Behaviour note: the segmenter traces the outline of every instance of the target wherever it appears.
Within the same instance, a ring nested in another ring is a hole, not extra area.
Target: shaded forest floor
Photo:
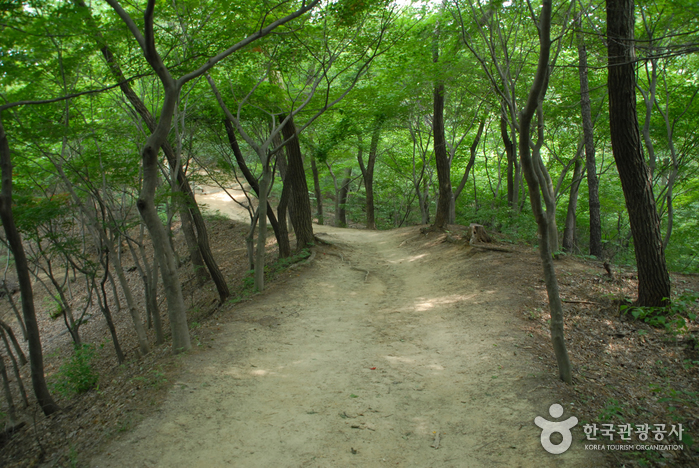
[[[466,466],[555,466],[692,466],[698,453],[691,450],[639,452],[584,451],[582,423],[682,424],[686,433],[697,439],[699,416],[697,327],[677,337],[619,314],[619,300],[634,297],[634,273],[617,270],[610,280],[599,263],[570,258],[557,261],[561,293],[566,302],[566,330],[575,379],[572,387],[559,382],[549,338],[546,294],[537,252],[529,246],[504,244],[510,253],[472,249],[459,237],[463,229],[454,225],[449,236],[439,233],[422,234],[418,227],[378,232],[315,227],[317,234],[334,245],[318,244],[313,263],[275,272],[264,294],[252,295],[246,285],[245,226],[217,217],[209,220],[213,249],[238,299],[218,307],[213,286],[197,287],[185,265],[182,271],[194,350],[186,356],[172,356],[168,343],[139,358],[126,310],[116,317],[128,362],[117,367],[103,318],[98,313],[81,328],[83,340],[97,345],[98,387],[82,395],[58,399],[63,411],[47,419],[33,404],[22,416],[27,424],[2,445],[1,466]],[[547,417],[551,403],[564,404],[564,418],[574,414],[581,422],[573,430],[574,444],[565,455],[554,456],[542,451],[534,416]],[[62,324],[41,314],[48,381],[52,380],[72,349]],[[675,289],[699,290],[698,278],[673,275]],[[270,264],[276,256],[274,242],[268,243]],[[30,386],[27,366],[23,367],[25,385]],[[140,279],[132,272],[135,290]]]

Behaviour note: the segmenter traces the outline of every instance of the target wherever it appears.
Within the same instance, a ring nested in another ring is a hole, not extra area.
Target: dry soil
[[[315,226],[317,235],[335,246],[320,246],[312,263],[300,266],[285,284],[232,308],[221,320],[221,331],[212,350],[185,357],[184,369],[160,411],[107,448],[91,465],[98,467],[420,467],[583,467],[604,465],[598,454],[583,450],[580,427],[575,428],[572,448],[562,455],[550,455],[540,447],[540,429],[532,422],[537,415],[548,418],[549,405],[558,402],[565,406],[564,420],[574,414],[574,408],[560,400],[542,376],[543,368],[523,346],[527,341],[516,314],[532,296],[531,280],[541,268],[533,260],[531,273],[515,284],[509,271],[512,254],[500,252],[469,252],[468,247],[440,242],[439,234],[422,235],[415,227],[381,232]]]

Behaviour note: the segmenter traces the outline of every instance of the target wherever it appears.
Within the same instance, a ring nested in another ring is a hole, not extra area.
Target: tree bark
[[[285,176],[289,174],[286,168],[286,155],[282,153],[277,155],[277,164],[280,170],[280,175],[282,178],[282,190],[277,208],[279,235],[285,239],[284,254],[282,256],[282,250],[280,245],[280,258],[285,258],[291,256],[291,250],[289,240],[289,229],[287,221],[287,215],[290,211],[289,206],[291,199],[292,186],[290,181]],[[282,172],[282,166],[284,169]]]
[[[351,179],[352,167],[344,168],[344,175],[341,183],[339,195],[339,202],[338,219],[339,221],[337,225],[341,227],[347,227],[346,210],[347,201]]]
[[[260,292],[264,290],[264,271],[266,247],[266,216],[258,216],[258,240],[255,261],[254,280],[255,288]],[[268,161],[265,161],[259,187],[260,189],[258,209],[258,213],[264,213],[267,211],[268,197],[268,192],[272,177],[271,171],[269,167]]]
[[[526,104],[520,115],[520,132],[519,149],[522,167],[529,190],[530,202],[538,227],[540,238],[539,250],[542,261],[551,317],[550,328],[552,343],[557,361],[560,379],[567,383],[572,383],[572,375],[570,363],[565,343],[563,323],[563,311],[555,269],[553,263],[550,239],[549,219],[544,212],[541,199],[541,183],[531,156],[531,124],[533,116],[540,106],[546,91],[549,70],[551,11],[552,7],[551,0],[543,0],[539,23],[539,30],[540,50],[536,74],[529,93]]]
[[[177,169],[177,184],[184,197],[184,205],[178,205],[186,208],[189,214],[180,209],[180,214],[183,220],[183,225],[188,222],[190,217],[197,232],[196,238],[199,255],[195,254],[191,257],[194,269],[202,269],[205,265],[217,288],[220,302],[223,303],[230,294],[225,278],[221,272],[211,252],[206,225],[188,181],[169,143],[165,140],[162,145],[162,149],[171,167]],[[144,121],[150,132],[154,132],[157,126],[156,122],[143,102],[133,90],[124,77],[120,67],[108,46],[105,45],[101,50],[113,76],[120,83],[120,88],[131,104]],[[190,255],[194,250],[194,246],[187,244]],[[184,238],[189,242],[193,240],[190,235]]]
[[[97,293],[98,300],[98,304],[104,316],[111,335],[113,344],[119,365],[123,363],[125,359],[123,352],[120,346],[115,326],[113,320],[111,312],[109,308],[108,300],[105,285],[109,275],[109,253],[108,251],[104,253],[102,264],[104,271],[103,277],[100,283],[101,295]]]
[[[224,122],[229,142],[235,158],[242,173],[247,182],[255,193],[258,198],[260,197],[259,185],[256,179],[248,167],[243,156],[238,143],[233,124],[229,118],[225,117]],[[273,208],[268,203],[267,210],[267,216],[275,234],[279,249],[279,258],[285,258],[289,256],[291,252],[288,234],[285,223],[283,233],[281,228],[281,224],[275,215]]]
[[[368,160],[365,167],[362,155],[361,138],[359,144],[359,149],[357,157],[364,182],[366,194],[366,229],[372,230],[376,230],[375,216],[374,195],[373,184],[375,163],[378,155],[378,145],[380,138],[381,129],[383,124],[384,116],[378,116],[375,121],[371,140]]]
[[[6,371],[6,367],[4,361],[4,357],[0,354],[0,376],[2,380],[5,397],[8,407],[8,421],[10,426],[14,426],[16,421],[15,405],[13,399],[11,390],[9,384],[9,379]]]
[[[28,408],[29,404],[27,395],[22,379],[20,372],[20,368],[10,346],[10,344],[7,339],[6,334],[4,329],[0,329],[0,335],[5,345],[6,351],[12,363],[13,371],[20,393],[23,403],[23,408]],[[21,353],[21,350],[18,350],[20,355],[20,362],[22,362],[23,353]],[[11,339],[14,339],[14,337],[10,330],[8,334],[11,334]],[[24,359],[24,363],[26,363],[26,359]]]
[[[75,204],[80,208],[88,222],[88,226],[95,231],[93,235],[97,241],[101,241],[110,253],[112,255],[114,268],[118,279],[127,302],[127,306],[132,319],[138,340],[140,352],[144,355],[150,352],[146,334],[134,299],[124,273],[117,247],[113,239],[106,230],[104,211],[102,215],[102,223],[97,215],[91,212],[90,208],[82,202],[71,185],[60,164],[54,164],[56,170],[72,197]],[[97,199],[101,209],[104,210],[104,205],[103,200]],[[97,245],[98,250],[102,248],[102,245]]]
[[[193,269],[199,286],[203,286],[211,277],[203,260],[198,243],[197,238],[193,224],[193,219],[187,205],[187,201],[183,200],[178,200],[178,210],[183,231]],[[182,194],[176,184],[173,184],[173,191],[177,191],[178,193]]]
[[[479,143],[486,123],[484,118],[480,123],[476,136],[470,148],[470,157],[465,170],[461,181],[454,193],[453,197],[455,203],[458,198],[466,185],[470,173],[475,163],[476,154]]]
[[[671,288],[660,230],[660,222],[655,203],[650,172],[643,155],[637,118],[636,103],[634,36],[634,0],[607,0],[608,74],[610,131],[613,154],[621,181],[630,222],[638,271],[639,285],[637,304],[641,306],[665,306],[669,300]]]
[[[562,249],[567,252],[573,252],[576,244],[576,214],[579,189],[582,179],[585,166],[579,154],[576,154],[576,157],[571,185],[569,195],[569,200],[564,231],[562,245]]]
[[[291,196],[293,207],[292,216],[296,237],[296,250],[299,251],[310,246],[314,243],[314,237],[312,224],[311,205],[301,151],[295,125],[292,117],[282,128],[282,134],[285,141],[288,159],[288,172],[287,177],[291,183],[292,192]],[[281,119],[286,118],[282,115]]]
[[[164,138],[159,136],[162,132],[155,133],[149,138],[142,151],[143,181],[141,192],[137,201],[137,206],[143,220],[150,234],[156,257],[161,269],[171,327],[173,342],[173,352],[177,353],[191,349],[191,344],[186,317],[186,309],[183,298],[181,284],[178,276],[175,258],[172,251],[169,247],[169,242],[165,228],[159,218],[154,201],[158,175],[158,152]],[[176,98],[175,92],[166,89],[165,103],[161,113],[166,121],[161,117],[160,129],[169,129],[168,114],[172,115]]]
[[[585,166],[587,174],[587,178],[590,222],[589,227],[590,232],[589,245],[589,253],[600,259],[602,255],[602,242],[600,204],[599,197],[599,182],[597,177],[594,138],[594,128],[592,118],[588,74],[587,53],[582,30],[581,14],[577,15],[576,21],[578,29],[578,40],[579,74],[581,101],[581,111],[585,151]]]
[[[508,206],[515,208],[518,204],[518,188],[515,183],[515,174],[519,165],[517,161],[514,149],[514,145],[510,137],[506,118],[502,115],[500,121],[501,136],[505,149],[507,160],[507,196]]]
[[[12,210],[12,165],[10,148],[0,114],[0,160],[1,176],[0,199],[0,216],[7,240],[13,255],[19,283],[24,321],[27,331],[28,347],[32,382],[35,395],[43,412],[47,416],[54,413],[60,409],[51,396],[48,389],[44,375],[42,348],[39,330],[35,312],[33,294],[27,261],[22,243],[21,237],[15,225]]]
[[[438,181],[438,196],[437,207],[433,227],[442,229],[446,227],[449,220],[449,211],[452,193],[450,175],[450,170],[446,146],[444,131],[444,86],[441,82],[434,87],[433,100],[434,107],[433,122],[433,135],[435,159]]]
[[[16,337],[12,329],[8,324],[1,320],[0,321],[0,326],[9,336],[19,360],[20,366],[24,365],[28,362],[26,357],[18,342]]]
[[[323,204],[322,190],[321,188],[319,178],[319,173],[316,162],[315,157],[311,156],[311,167],[313,176],[314,186],[314,191],[316,199],[316,215],[318,219],[318,225],[324,225]]]

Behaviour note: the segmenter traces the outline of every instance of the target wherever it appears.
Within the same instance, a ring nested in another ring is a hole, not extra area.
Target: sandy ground
[[[605,465],[597,453],[583,451],[580,425],[574,431],[573,447],[562,455],[547,454],[539,443],[540,429],[532,423],[537,415],[548,418],[548,406],[557,402],[555,392],[542,384],[543,367],[524,349],[527,338],[515,316],[534,291],[526,286],[539,271],[523,272],[523,283],[512,283],[513,254],[489,252],[466,256],[464,247],[434,241],[437,235],[423,236],[414,228],[375,232],[317,226],[315,232],[338,248],[323,247],[312,264],[300,267],[286,283],[226,312],[211,350],[184,357],[184,369],[160,411],[108,447],[91,465],[97,467],[495,467],[581,467]],[[564,419],[573,414],[570,404],[560,400],[565,408]]]
[[[215,212],[217,211],[235,221],[250,225],[250,217],[246,210],[230,199],[233,198],[240,203],[247,206],[248,202],[244,192],[238,186],[224,190],[219,187],[203,185],[197,186],[195,197],[198,203],[205,211]]]

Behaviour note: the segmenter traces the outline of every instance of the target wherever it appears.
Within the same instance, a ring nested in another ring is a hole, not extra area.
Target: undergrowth
[[[80,346],[76,346],[74,350],[74,354],[60,367],[53,380],[53,388],[55,392],[65,397],[69,397],[76,394],[84,393],[95,387],[98,381],[98,374],[94,371],[93,362],[96,357],[95,346],[92,344],[83,344]]]

